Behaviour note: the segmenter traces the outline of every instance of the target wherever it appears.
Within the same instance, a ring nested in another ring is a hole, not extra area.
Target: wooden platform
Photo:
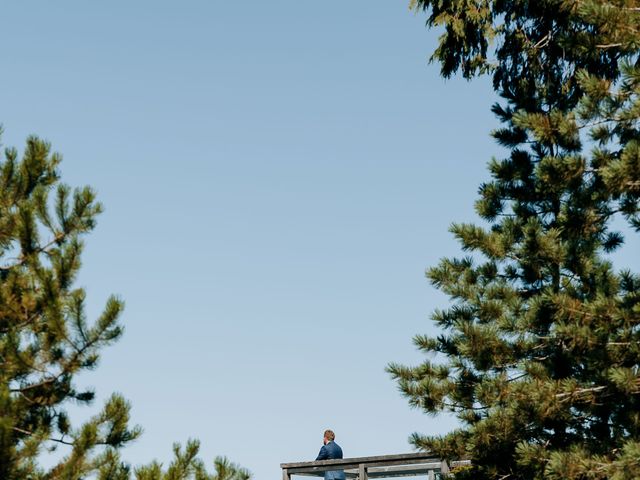
[[[424,475],[430,480],[435,480],[436,476],[441,478],[447,476],[450,471],[450,466],[446,461],[426,453],[412,453],[406,454],[364,457],[304,462],[288,463],[281,464],[283,475],[283,480],[291,480],[292,475],[323,477],[325,471],[343,470],[347,479],[367,480],[371,478],[386,478]],[[451,467],[456,467],[470,464],[469,460],[452,462]]]

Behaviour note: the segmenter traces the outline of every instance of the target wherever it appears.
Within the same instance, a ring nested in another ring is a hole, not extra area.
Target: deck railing
[[[322,477],[325,471],[343,470],[347,480],[367,480],[371,478],[382,478],[425,475],[429,480],[447,477],[452,468],[458,468],[470,464],[469,460],[452,462],[450,466],[445,460],[435,457],[427,453],[414,453],[409,454],[363,457],[291,463],[281,463],[282,473],[282,480],[291,480],[291,475],[298,475]]]

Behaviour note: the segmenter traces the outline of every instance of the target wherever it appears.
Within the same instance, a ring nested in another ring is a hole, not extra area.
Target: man
[[[324,444],[321,448],[316,460],[343,459],[343,453],[341,448],[335,441],[335,433],[331,430],[327,430],[324,432],[323,443]],[[334,471],[324,471],[324,480],[345,480],[345,475],[343,470],[336,470]]]

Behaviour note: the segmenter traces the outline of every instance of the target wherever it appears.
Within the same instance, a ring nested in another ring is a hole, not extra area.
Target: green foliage
[[[88,405],[94,400],[94,392],[76,387],[74,377],[81,372],[96,368],[102,348],[115,342],[124,331],[118,320],[124,303],[116,297],[109,298],[102,312],[94,322],[88,321],[85,312],[85,291],[73,286],[81,264],[82,237],[91,231],[102,208],[91,189],[86,187],[73,190],[59,181],[58,167],[62,157],[51,151],[49,144],[35,137],[29,137],[21,159],[16,149],[6,148],[4,161],[0,161],[0,480],[77,480],[91,477],[106,480],[127,480],[131,478],[131,468],[120,460],[118,450],[140,436],[140,427],[129,427],[130,404],[117,394],[112,395],[98,413],[83,424],[74,427],[67,411],[68,404]],[[248,472],[222,458],[215,459],[215,474],[208,475],[203,464],[196,456],[199,444],[191,440],[183,451],[176,445],[174,459],[165,473],[157,463],[135,470],[136,478],[165,480],[249,480]],[[59,446],[67,452],[56,464],[47,469],[40,466],[39,460]]]
[[[163,472],[162,467],[159,463],[155,462],[147,466],[136,468],[135,475],[136,480],[185,480],[189,479],[198,480],[249,480],[251,476],[248,470],[244,469],[233,463],[224,457],[216,457],[214,461],[214,473],[208,474],[205,465],[197,456],[199,449],[199,442],[190,439],[187,443],[183,451],[179,444],[174,444],[174,459],[167,469]],[[111,480],[112,477],[100,477],[100,480]]]
[[[412,6],[428,12],[427,26],[445,29],[433,58],[441,63],[444,77],[459,71],[467,78],[487,72],[493,76],[495,91],[504,99],[492,109],[504,126],[493,134],[497,142],[510,150],[508,158],[489,162],[491,180],[481,186],[476,209],[486,226],[453,224],[451,230],[468,257],[444,260],[426,273],[432,283],[450,297],[453,305],[432,315],[442,334],[436,337],[417,335],[414,343],[431,358],[414,368],[393,364],[388,368],[411,405],[433,415],[445,411],[456,413],[463,427],[442,437],[412,435],[412,444],[447,458],[470,458],[474,467],[456,474],[457,478],[564,479],[640,479],[640,276],[628,271],[615,272],[606,255],[622,246],[623,234],[610,228],[616,215],[626,219],[632,230],[640,231],[640,98],[639,35],[640,9],[636,1],[570,0],[509,1],[489,0],[444,1],[418,0]]]
[[[54,443],[69,445],[71,452],[47,474],[52,478],[80,478],[95,467],[100,458],[92,453],[100,446],[118,447],[138,437],[141,429],[128,427],[129,405],[118,395],[112,396],[99,414],[78,428],[73,428],[65,408],[71,401],[86,405],[94,399],[94,392],[78,389],[73,382],[74,375],[97,366],[100,349],[118,339],[122,332],[118,319],[123,307],[122,301],[115,297],[110,298],[96,322],[88,323],[84,312],[85,292],[72,286],[79,270],[83,245],[81,237],[92,230],[101,207],[90,187],[73,190],[60,183],[57,168],[61,159],[59,155],[51,152],[49,144],[30,136],[21,160],[15,149],[5,149],[5,160],[0,165],[0,334],[0,418],[0,479],[35,478],[46,475],[38,466],[37,457]]]

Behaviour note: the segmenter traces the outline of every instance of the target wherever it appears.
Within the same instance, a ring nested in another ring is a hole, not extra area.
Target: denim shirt
[[[337,459],[343,459],[343,453],[341,448],[338,444],[333,441],[331,441],[322,446],[318,455],[316,461],[322,460]],[[324,480],[345,480],[345,475],[343,470],[337,470],[333,471],[324,471]]]

